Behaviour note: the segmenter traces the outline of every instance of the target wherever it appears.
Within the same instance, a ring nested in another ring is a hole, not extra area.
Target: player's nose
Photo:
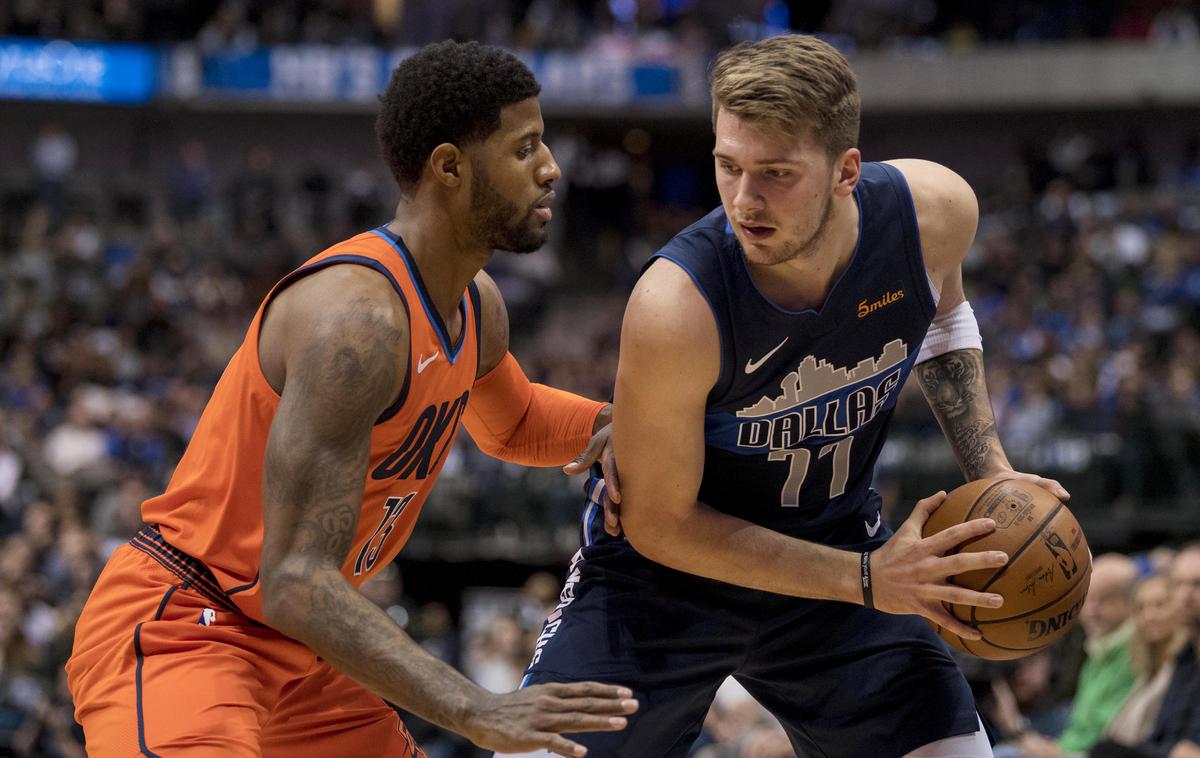
[[[546,185],[554,182],[561,178],[561,170],[554,158],[551,150],[546,145],[546,160],[539,168],[538,181],[539,185]]]
[[[759,192],[756,184],[748,172],[744,172],[738,179],[735,194],[733,200],[733,206],[739,213],[749,215],[763,209],[764,205],[762,196]]]

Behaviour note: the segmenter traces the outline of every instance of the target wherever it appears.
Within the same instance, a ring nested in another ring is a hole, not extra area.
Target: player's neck
[[[490,259],[492,251],[468,239],[462,224],[454,222],[443,208],[434,204],[402,201],[398,207],[396,217],[387,225],[389,229],[400,237],[411,256],[434,306],[448,324],[457,317],[459,303],[466,287]]]
[[[814,251],[799,256],[783,263],[772,265],[748,264],[751,274],[756,284],[765,297],[778,306],[789,310],[820,309],[826,301],[830,292],[852,259],[858,243],[859,231],[859,209],[853,196],[834,199],[831,217]]]

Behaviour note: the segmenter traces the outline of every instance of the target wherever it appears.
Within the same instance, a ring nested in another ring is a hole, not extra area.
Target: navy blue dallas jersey
[[[900,389],[911,370],[936,307],[922,257],[915,215],[905,179],[896,168],[880,163],[864,163],[856,192],[860,213],[859,241],[852,258],[819,310],[786,311],[767,300],[757,288],[722,207],[681,232],[651,259],[665,258],[686,270],[711,306],[721,340],[721,376],[707,398],[705,466],[699,499],[715,509],[799,538],[824,542],[836,526],[857,515],[867,499],[873,472]]]

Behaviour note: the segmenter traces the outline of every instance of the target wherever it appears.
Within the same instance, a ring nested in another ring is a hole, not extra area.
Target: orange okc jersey
[[[478,292],[473,283],[461,298],[462,330],[452,343],[441,318],[428,297],[420,275],[403,243],[385,227],[353,237],[320,253],[277,284],[259,308],[242,343],[218,383],[165,493],[142,504],[143,519],[157,526],[168,543],[205,563],[226,593],[246,616],[262,621],[259,567],[263,535],[262,485],[264,453],[270,427],[280,399],[261,371],[257,346],[263,314],[273,295],[295,279],[332,264],[369,265],[389,278],[407,307],[411,336],[405,384],[396,403],[383,413],[372,429],[370,461],[355,541],[342,570],[355,587],[388,564],[406,543],[453,442],[477,373],[479,349]]]

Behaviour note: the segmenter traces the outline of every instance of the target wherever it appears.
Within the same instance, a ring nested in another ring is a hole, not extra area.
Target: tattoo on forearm
[[[954,429],[954,447],[965,469],[974,474],[981,474],[997,437],[994,423],[976,421],[964,426],[959,426]]]
[[[923,390],[931,405],[940,418],[957,418],[970,409],[976,398],[978,388],[977,381],[981,376],[980,356],[969,351],[960,350],[951,352],[925,362],[917,367]]]
[[[1003,456],[984,379],[981,351],[975,350],[956,350],[921,363],[916,368],[921,387],[947,438],[951,443],[958,462],[969,479],[981,476]]]

